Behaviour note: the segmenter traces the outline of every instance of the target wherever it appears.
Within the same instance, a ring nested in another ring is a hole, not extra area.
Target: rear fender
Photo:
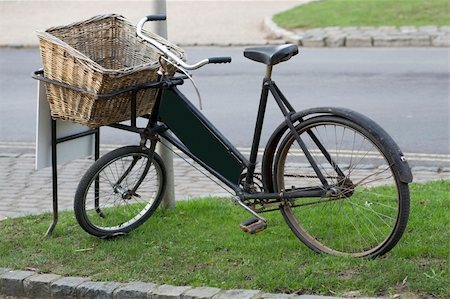
[[[404,183],[410,183],[413,179],[412,173],[407,161],[399,147],[395,142],[388,134],[388,133],[372,120],[364,115],[346,108],[328,107],[321,107],[304,110],[296,113],[290,118],[294,124],[299,123],[310,118],[322,115],[332,115],[344,118],[352,121],[358,124],[365,124],[364,128],[370,133],[380,140],[383,146],[383,150],[392,157],[393,161],[398,167],[400,180]],[[262,172],[264,187],[268,192],[274,192],[273,175],[274,159],[275,153],[279,145],[281,139],[289,129],[285,120],[278,126],[269,139],[266,146],[262,162]]]

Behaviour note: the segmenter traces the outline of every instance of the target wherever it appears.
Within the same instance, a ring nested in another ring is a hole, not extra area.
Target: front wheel
[[[76,218],[81,227],[87,232],[95,236],[105,238],[128,233],[146,221],[156,209],[160,203],[165,190],[166,174],[161,158],[154,152],[152,162],[149,157],[149,151],[137,146],[129,146],[114,150],[103,156],[90,167],[79,183],[75,196],[74,209]]]
[[[394,247],[401,237],[405,229],[409,213],[409,186],[401,181],[398,167],[391,156],[383,140],[379,140],[361,124],[337,116],[319,116],[307,120],[297,125],[296,129],[318,168],[326,180],[325,184],[319,178],[302,151],[292,132],[288,133],[281,142],[276,154],[273,171],[274,188],[276,192],[292,190],[304,190],[322,188],[329,191],[324,198],[301,198],[288,201],[281,206],[281,212],[290,228],[299,239],[316,252],[357,257],[374,257],[384,254]]]

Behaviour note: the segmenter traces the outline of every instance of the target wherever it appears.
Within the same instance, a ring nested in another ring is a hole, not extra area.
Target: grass
[[[323,0],[303,5],[302,5],[276,15],[273,20],[282,27],[291,28],[310,28],[338,26],[415,26],[438,25],[436,26],[450,25],[450,2],[447,0]]]
[[[85,233],[77,224],[71,211],[60,214],[60,221],[51,239],[42,238],[51,219],[49,214],[0,221],[0,266],[19,270],[31,268],[63,275],[88,276],[95,280],[122,281],[149,281],[162,284],[208,286],[226,289],[234,288],[259,289],[270,292],[279,292],[333,295],[342,295],[351,291],[359,291],[361,295],[374,296],[393,296],[400,293],[408,297],[445,297],[450,295],[448,258],[449,254],[449,202],[450,181],[439,181],[431,183],[411,185],[412,205],[410,220],[406,233],[397,246],[384,257],[373,260],[344,258],[315,254],[296,239],[278,213],[268,213],[269,225],[267,230],[256,235],[246,235],[238,229],[238,223],[248,218],[248,214],[228,201],[207,199],[180,202],[174,211],[158,211],[142,226],[128,236],[110,240],[97,239]]]

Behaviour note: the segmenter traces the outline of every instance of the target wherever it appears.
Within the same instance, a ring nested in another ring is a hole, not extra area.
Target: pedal
[[[252,218],[240,224],[240,228],[245,232],[252,234],[254,234],[264,230],[267,226],[267,223],[264,221],[258,218]]]

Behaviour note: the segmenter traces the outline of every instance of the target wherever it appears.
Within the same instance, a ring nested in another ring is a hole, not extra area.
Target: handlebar
[[[143,17],[147,20],[145,21],[165,21],[166,19],[166,15],[162,15],[162,14],[160,15],[150,15]]]
[[[137,25],[137,35],[151,44],[164,54],[165,57],[170,59],[172,62],[186,70],[194,70],[199,68],[207,64],[212,63],[216,64],[217,63],[231,63],[231,57],[216,57],[202,60],[194,64],[189,64],[185,62],[178,57],[174,54],[164,45],[155,40],[150,38],[143,34],[143,28],[146,22],[151,21],[162,21],[166,20],[166,15],[149,15],[141,19]]]
[[[213,58],[209,58],[209,63],[216,64],[226,63],[230,63],[231,61],[231,57],[211,57]]]

